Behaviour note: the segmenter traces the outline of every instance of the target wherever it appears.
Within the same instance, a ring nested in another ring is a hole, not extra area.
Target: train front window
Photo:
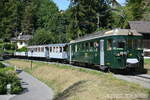
[[[141,50],[142,48],[142,40],[138,39],[128,39],[128,48],[131,49]]]
[[[113,40],[113,50],[124,50],[125,48],[126,43],[125,39],[115,39],[117,40]]]

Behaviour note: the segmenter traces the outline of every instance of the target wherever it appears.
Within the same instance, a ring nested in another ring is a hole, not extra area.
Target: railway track
[[[113,76],[119,79],[124,80],[130,82],[136,83],[144,87],[145,88],[149,88],[150,90],[150,75],[145,74],[135,75],[120,75],[114,74]]]

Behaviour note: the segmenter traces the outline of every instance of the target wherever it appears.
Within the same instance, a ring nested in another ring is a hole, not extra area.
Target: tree
[[[71,35],[70,35],[72,39],[77,38],[85,34],[86,34],[96,31],[97,28],[102,27],[106,27],[108,28],[111,21],[110,7],[109,6],[106,2],[105,0],[71,0],[70,11],[71,9],[71,18],[69,28],[68,32],[70,32],[73,34]]]
[[[34,0],[29,1],[31,0],[27,0],[21,3],[23,3],[23,11],[21,25],[21,32],[23,32],[23,34],[33,34],[34,30],[34,22],[35,24],[34,20],[35,22],[34,16],[35,18],[35,11],[37,10],[37,6]]]
[[[124,17],[125,15],[124,19],[124,23],[123,26],[124,24],[123,28],[127,28],[128,26],[128,21],[141,20],[142,18],[142,14],[143,16],[144,10],[142,4],[142,0],[128,0],[125,2],[127,2],[126,6],[124,8]]]
[[[1,22],[0,27],[0,35],[1,33],[0,38],[4,37],[2,38],[4,39],[8,38],[8,40],[11,36],[15,36],[20,29],[20,19],[21,21],[20,16],[20,11],[18,10],[21,6],[21,2],[18,0],[6,0],[8,1],[4,0],[1,0],[0,3],[0,17],[1,15],[0,24]]]
[[[51,32],[44,29],[44,28],[41,28],[37,29],[33,37],[29,42],[29,45],[40,45],[53,43],[53,42],[55,38]]]
[[[106,0],[107,3],[110,4],[112,8],[120,7],[121,5],[116,1],[118,0]]]
[[[142,20],[150,21],[150,1],[148,0],[143,0],[142,2],[144,6],[143,8],[144,10],[143,16]]]

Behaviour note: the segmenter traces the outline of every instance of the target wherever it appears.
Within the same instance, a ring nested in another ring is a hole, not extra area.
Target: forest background
[[[80,37],[86,34],[89,34],[93,32],[103,30],[117,28],[128,28],[128,21],[141,21],[139,20],[146,21],[150,21],[150,1],[148,0],[126,0],[126,1],[125,5],[122,5],[117,2],[117,0],[70,0],[70,4],[68,9],[64,11],[60,11],[56,5],[52,0],[0,0],[0,39],[5,42],[9,42],[12,37],[16,37],[21,33],[25,34],[26,35],[33,35],[33,37],[29,42],[30,45],[48,44],[53,43],[62,43],[69,42],[69,41]]]

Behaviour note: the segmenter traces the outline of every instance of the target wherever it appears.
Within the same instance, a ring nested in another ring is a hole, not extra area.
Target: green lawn
[[[24,70],[40,80],[46,84],[54,90],[55,94],[55,100],[140,100],[141,95],[150,95],[150,90],[144,88],[137,84],[131,83],[121,80],[114,78],[111,73],[104,73],[93,70],[90,70],[82,68],[74,68],[74,67],[57,64],[48,64],[41,62],[33,62],[32,69],[31,68],[31,62],[29,61],[24,60],[12,59],[5,62]],[[145,98],[141,100],[148,100]],[[127,96],[130,95],[129,97]]]
[[[145,59],[144,62],[144,68],[148,70],[148,74],[150,74],[150,59]]]

